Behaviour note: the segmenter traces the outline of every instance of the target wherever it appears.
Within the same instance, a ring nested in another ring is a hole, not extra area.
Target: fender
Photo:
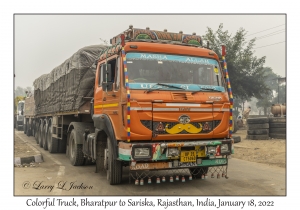
[[[94,126],[95,126],[97,132],[96,135],[97,137],[98,132],[102,131],[102,130],[106,133],[110,140],[112,144],[113,148],[114,157],[117,158],[118,158],[118,153],[117,142],[112,124],[110,119],[107,115],[103,114],[95,114],[97,115],[93,115]]]
[[[91,123],[75,122],[71,122],[68,127],[67,133],[72,133],[70,132],[74,129],[76,133],[75,138],[75,143],[78,144],[83,144],[84,138],[83,133],[84,135],[85,130],[88,129],[90,130],[90,133],[94,133],[95,129],[93,124]]]

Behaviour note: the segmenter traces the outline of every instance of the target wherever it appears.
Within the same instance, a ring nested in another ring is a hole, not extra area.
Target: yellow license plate
[[[196,151],[181,151],[180,158],[180,162],[196,162]]]

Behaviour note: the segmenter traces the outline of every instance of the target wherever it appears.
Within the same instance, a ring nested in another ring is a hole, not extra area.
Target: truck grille
[[[193,99],[193,95],[192,97],[191,93],[172,93],[173,100],[191,100]]]
[[[175,133],[171,133],[170,129],[180,129],[180,127],[185,126],[177,122],[159,122],[147,120],[141,120],[141,122],[144,126],[150,130],[153,130],[156,134],[160,135],[167,134],[173,134]],[[194,131],[196,130],[196,133],[209,133],[210,132],[219,125],[221,121],[217,120],[215,121],[195,122],[191,122],[184,127],[189,127],[194,128]],[[176,134],[195,134],[195,132],[188,132],[190,131],[188,130],[184,129],[177,133]],[[198,132],[197,131],[198,129],[200,131]]]

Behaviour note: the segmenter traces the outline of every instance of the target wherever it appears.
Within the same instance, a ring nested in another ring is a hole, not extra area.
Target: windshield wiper
[[[200,90],[194,91],[191,93],[192,95],[198,92],[207,91],[217,92],[221,92],[223,91],[212,88],[201,88]]]
[[[153,87],[157,85],[168,87],[179,89],[185,90],[187,89],[183,88],[172,85],[162,83],[158,83],[153,86]],[[152,92],[152,91],[161,89],[161,87],[154,89],[151,88],[145,91],[145,93],[147,93]]]

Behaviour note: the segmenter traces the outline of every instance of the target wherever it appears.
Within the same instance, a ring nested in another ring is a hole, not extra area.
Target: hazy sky
[[[190,34],[195,32],[199,35],[204,35],[208,26],[216,31],[220,23],[223,23],[225,29],[234,34],[240,28],[244,28],[248,33],[247,39],[251,39],[257,37],[255,48],[255,56],[259,57],[266,56],[265,67],[271,67],[275,73],[281,76],[286,76],[285,62],[286,54],[286,16],[284,15],[20,15],[16,14],[14,17],[15,41],[15,87],[19,86],[24,88],[29,86],[33,86],[33,81],[41,75],[48,73],[57,66],[61,64],[79,49],[85,46],[98,44],[102,43],[100,38],[107,41],[114,36],[127,29],[130,24],[137,28],[143,28],[150,27],[150,29],[159,30],[167,29],[171,32],[178,32],[181,30],[185,33]]]

